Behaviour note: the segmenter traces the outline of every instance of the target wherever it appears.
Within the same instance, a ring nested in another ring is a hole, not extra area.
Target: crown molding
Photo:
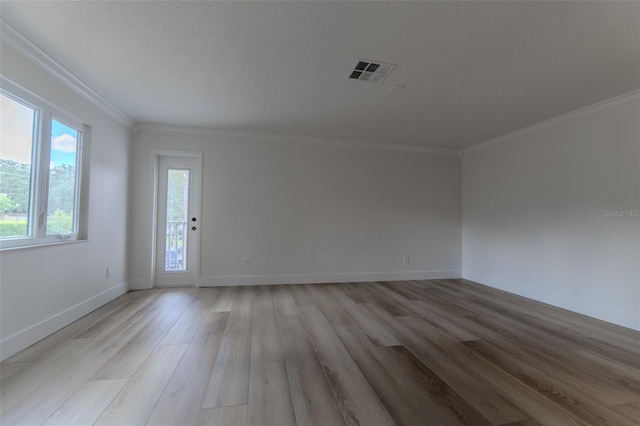
[[[236,138],[247,138],[259,140],[267,142],[281,142],[301,144],[311,144],[329,146],[346,147],[389,151],[423,153],[438,155],[445,155],[458,156],[459,150],[453,149],[401,144],[395,144],[361,141],[332,139],[261,132],[252,132],[248,131],[174,125],[159,123],[150,123],[139,123],[135,125],[139,132],[149,131],[183,133],[210,136],[222,137],[231,139]]]
[[[55,60],[21,34],[5,21],[0,18],[0,38],[20,52],[24,56],[42,68],[49,74],[63,83],[85,99],[116,120],[120,123],[128,127],[132,127],[135,123],[132,119],[125,114],[99,94],[84,83]]]
[[[607,109],[633,101],[640,100],[640,90],[635,90],[576,110],[575,110],[514,131],[500,136],[483,141],[465,148],[461,150],[461,155],[497,144],[507,142],[514,138],[530,134],[558,124],[564,123],[595,112]]]

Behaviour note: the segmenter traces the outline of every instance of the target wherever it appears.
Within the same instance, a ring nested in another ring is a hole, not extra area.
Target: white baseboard
[[[257,285],[294,284],[332,283],[347,282],[393,281],[415,280],[460,278],[462,273],[458,270],[433,270],[431,271],[408,271],[386,272],[356,273],[335,273],[301,274],[263,275],[230,275],[204,276],[200,278],[199,286],[203,287],[214,286],[234,286]]]
[[[479,273],[472,271],[464,270],[462,276],[465,279],[535,300],[608,322],[632,329],[640,331],[640,315],[617,310],[613,308],[573,297],[521,284],[511,281],[507,282],[500,278]]]
[[[4,360],[75,321],[80,318],[128,291],[128,286],[127,282],[123,282],[101,293],[64,310],[0,341],[0,360]]]

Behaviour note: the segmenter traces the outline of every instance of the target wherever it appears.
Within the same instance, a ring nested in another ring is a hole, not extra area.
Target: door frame
[[[151,150],[153,166],[153,181],[151,222],[150,267],[150,272],[152,288],[158,288],[156,281],[157,244],[158,222],[158,207],[159,185],[160,161],[161,157],[185,158],[193,160],[198,164],[199,171],[198,179],[199,183],[198,187],[193,188],[194,194],[198,197],[199,201],[195,212],[191,212],[191,216],[198,217],[198,228],[201,232],[202,218],[201,220],[202,198],[203,152],[198,151],[168,150]],[[193,271],[195,287],[200,287],[200,232],[196,232],[194,237],[196,241],[194,243],[197,253],[193,260],[194,264],[194,271]]]

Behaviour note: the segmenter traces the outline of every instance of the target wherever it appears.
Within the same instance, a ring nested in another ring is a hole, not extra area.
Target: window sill
[[[87,239],[80,239],[76,240],[65,240],[42,243],[12,247],[8,247],[0,248],[0,253],[5,252],[12,251],[29,249],[34,248],[38,248],[54,246],[67,245],[80,243],[84,243],[90,241]]]

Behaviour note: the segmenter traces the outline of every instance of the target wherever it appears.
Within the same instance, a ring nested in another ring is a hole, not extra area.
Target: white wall
[[[89,223],[88,241],[51,246],[4,251],[0,252],[0,345],[2,360],[127,291],[127,228],[130,137],[127,127],[113,119],[24,56],[3,40],[1,47],[1,75],[48,101],[92,127],[90,162]],[[112,267],[111,279],[105,279],[105,267]]]
[[[617,217],[607,216],[606,210],[631,210],[636,215],[640,206],[640,104],[637,92],[504,137],[465,151],[463,161],[463,276],[468,279],[628,327],[640,330],[640,217],[628,216]]]
[[[204,165],[201,229],[201,285],[226,285],[358,281],[447,277],[459,277],[461,249],[460,212],[460,160],[456,154],[362,146],[265,135],[242,134],[142,126],[140,133],[134,138],[133,151],[131,262],[130,281],[133,288],[147,288],[152,285],[150,273],[153,195],[153,150],[177,149],[202,152]],[[244,257],[252,259],[248,269],[241,264]],[[402,256],[410,256],[410,264],[402,264]]]

